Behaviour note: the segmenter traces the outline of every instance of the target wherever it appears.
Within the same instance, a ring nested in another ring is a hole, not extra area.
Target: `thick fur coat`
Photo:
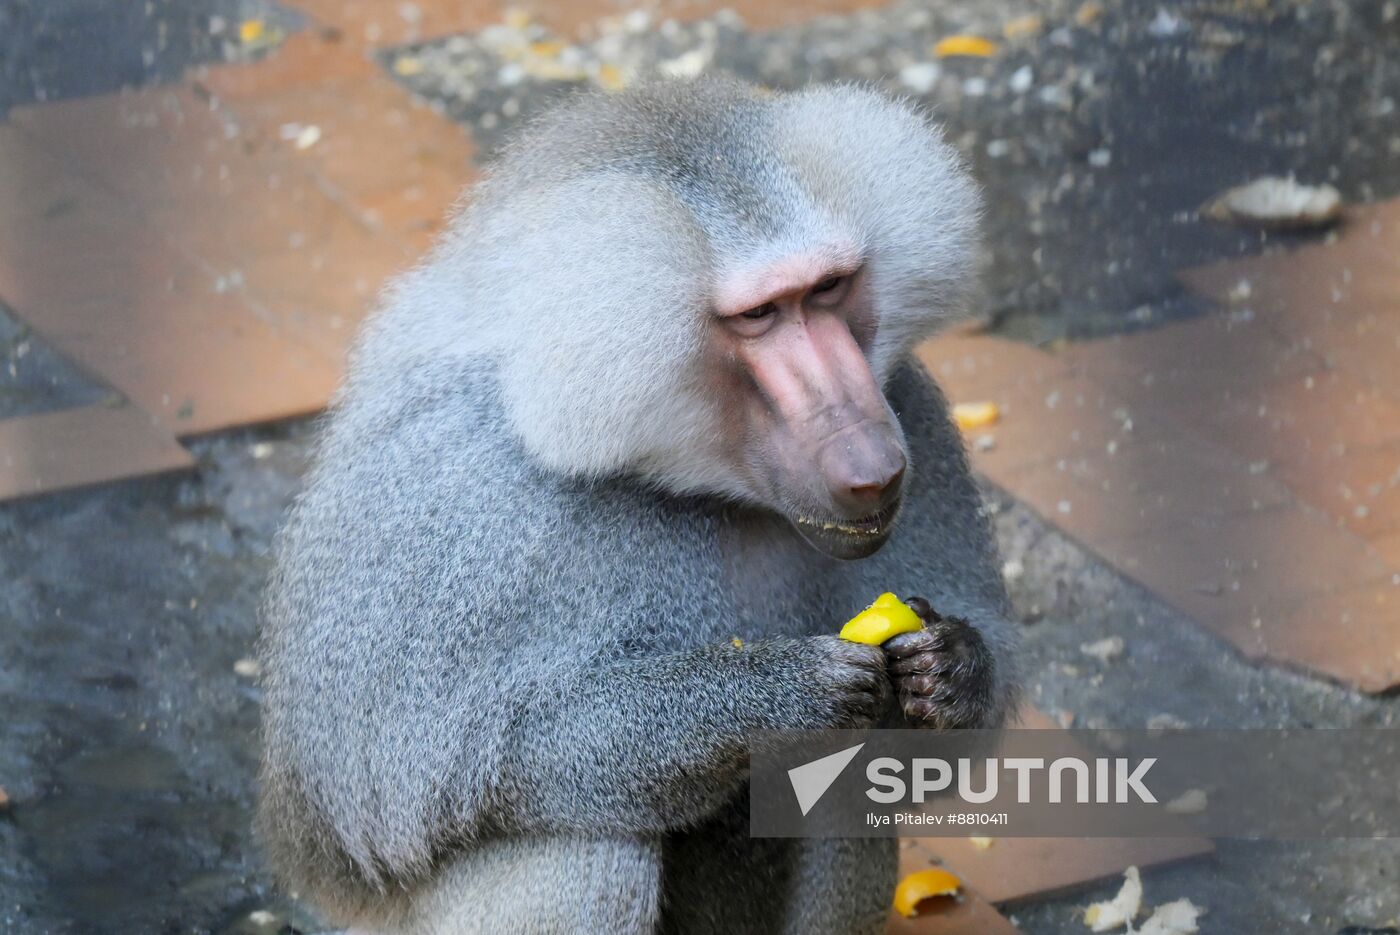
[[[385,932],[878,932],[896,874],[893,841],[758,841],[748,837],[745,735],[754,730],[845,725],[826,638],[880,591],[924,595],[942,613],[968,618],[997,659],[994,692],[982,722],[999,723],[1015,691],[1010,629],[993,543],[943,396],[908,357],[912,344],[961,311],[973,276],[977,195],[957,161],[917,112],[871,91],[844,87],[769,97],[732,83],[703,83],[581,99],[535,124],[515,145],[430,259],[395,285],[358,345],[347,384],[330,413],[316,464],[282,534],[265,609],[266,753],[259,824],[282,878],[339,922]],[[779,251],[835,229],[865,254],[881,320],[869,357],[907,439],[910,469],[901,521],[882,551],[860,562],[837,562],[806,546],[786,520],[752,501],[729,463],[723,408],[709,398],[699,361],[705,277],[753,251]]]

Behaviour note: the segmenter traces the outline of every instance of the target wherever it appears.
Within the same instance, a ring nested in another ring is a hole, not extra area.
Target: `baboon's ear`
[[[572,474],[603,474],[631,467],[656,449],[682,446],[700,407],[690,387],[707,316],[702,283],[707,248],[684,210],[670,195],[642,177],[619,173],[580,177],[535,197],[534,223],[516,226],[521,233],[509,246],[519,268],[531,270],[527,289],[513,289],[514,302],[502,311],[514,326],[497,347],[506,402],[511,421],[527,449],[547,467]]]

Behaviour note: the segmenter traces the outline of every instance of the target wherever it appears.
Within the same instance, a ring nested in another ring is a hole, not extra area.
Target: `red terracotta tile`
[[[388,274],[408,259],[401,241],[376,237],[354,211],[310,184],[311,175],[288,156],[241,145],[239,136],[210,135],[226,125],[185,90],[90,100],[52,114],[39,107],[26,115],[25,129],[46,148],[62,148],[83,168],[99,166],[106,182],[130,195],[149,221],[144,224],[98,187],[73,210],[7,237],[0,220],[0,284],[26,314],[71,319],[72,308],[94,309],[99,298],[121,311],[108,315],[115,320],[166,314],[166,294],[191,295],[216,284],[226,292],[247,292],[253,303],[241,303],[237,319],[261,311],[273,330],[298,346],[278,353],[297,359],[308,353],[304,340],[320,348],[319,368],[340,360],[351,331]],[[304,412],[317,392],[323,403],[335,370],[292,381],[301,389],[288,398],[289,411]],[[233,411],[218,405],[197,421],[199,431]],[[266,414],[270,399],[250,400],[250,413]],[[186,161],[204,162],[207,176],[196,180]],[[61,297],[66,304],[50,313],[37,307]],[[75,341],[86,323],[65,320]],[[97,159],[109,137],[112,159]],[[161,190],[154,199],[140,197],[149,185]]]
[[[1038,386],[1066,372],[1066,366],[1053,355],[1023,343],[995,337],[949,333],[925,342],[916,349],[916,356],[952,402],[988,399],[1013,389]]]
[[[158,417],[175,434],[184,435],[315,412],[328,400],[340,375],[326,357],[257,318],[239,298],[209,293],[202,296],[162,293],[141,298],[137,308],[93,304],[68,306],[25,317],[62,352],[120,389]]]
[[[974,467],[1003,484],[1013,471],[1028,465],[1087,456],[1113,445],[1131,429],[1131,415],[1125,406],[1100,385],[1070,376],[1067,366],[1055,356],[1021,343],[992,337],[951,334],[923,343],[915,353],[952,403],[991,402],[997,405],[1000,416],[995,424],[966,432]]]
[[[998,404],[999,420],[989,427],[967,431],[974,465],[994,479],[1006,480],[1011,472],[1030,465],[1052,464],[1058,461],[1093,459],[1130,441],[1136,429],[1132,410],[1095,383],[1068,376],[1039,382],[1024,382],[988,392],[984,398]]]
[[[450,220],[456,203],[464,189],[459,180],[448,178],[444,172],[423,172],[421,180],[392,191],[358,199],[358,207],[372,227],[407,244],[411,256],[417,257],[425,253]]]
[[[205,190],[147,210],[148,217],[184,252],[201,260],[219,276],[238,276],[244,266],[260,259],[299,251],[334,240],[344,228],[364,228],[354,210],[321,190],[309,176],[258,168],[218,189]]]
[[[1273,510],[1222,518],[1217,524],[1184,526],[1089,545],[1112,564],[1252,656],[1269,655],[1269,639],[1288,625],[1289,616],[1308,599],[1391,578],[1393,571],[1360,540],[1331,524],[1326,518],[1300,507],[1281,507]],[[1307,668],[1309,659],[1280,659]]]
[[[1068,376],[1067,360],[1039,359],[1041,352],[979,339],[967,350],[952,342],[940,356],[922,348],[925,360],[998,403],[1003,414],[995,426],[971,432],[974,466],[1058,525],[1090,544],[1185,524],[1218,522],[1220,517],[1267,509],[1290,501],[1288,490],[1274,480],[1253,474],[1245,462],[1215,444],[1180,430],[1165,420],[1137,415],[1134,408],[1089,379]],[[1029,366],[1013,367],[999,356],[1004,349],[1031,359]],[[991,438],[994,446],[983,450],[976,439]],[[1081,360],[1074,362],[1081,372],[1089,372]]]
[[[32,219],[0,212],[0,295],[23,312],[52,301],[94,299],[121,295],[137,289],[152,290],[175,287],[194,272],[160,233],[145,224],[139,215],[94,185],[73,185],[62,209]]]
[[[1305,665],[1311,671],[1320,672],[1369,692],[1383,692],[1400,683],[1400,574],[1394,579],[1310,599],[1297,608],[1275,627],[1266,628],[1263,636],[1264,652],[1272,658]]]
[[[102,224],[87,224],[87,216],[65,215],[28,230],[28,236],[8,237],[0,227],[0,294],[59,351],[132,398],[179,435],[315,411],[332,393],[338,373],[327,354],[314,351],[294,331],[269,324],[244,299],[221,288],[209,273],[174,250],[162,235],[137,220],[119,216]]]
[[[1257,320],[1239,320],[1229,314],[1215,314],[1142,333],[1071,345],[1060,355],[1076,374],[1106,385],[1140,411],[1148,411],[1170,420],[1191,423],[1197,411],[1214,409],[1233,400],[1246,398],[1260,386],[1322,370],[1322,360],[1276,334]]]
[[[1270,509],[1291,502],[1289,490],[1273,479],[1252,474],[1245,464],[1201,441],[1189,439],[1168,426],[1154,432],[1151,424],[1137,426],[1112,447],[1088,451],[1081,455],[1024,465],[1007,472],[991,472],[990,477],[1047,519],[1090,547],[1128,537],[1158,534],[1182,525],[1211,526],[1228,517]]]
[[[234,125],[209,113],[207,106],[186,91],[163,91],[142,95],[119,95],[57,105],[55,113],[39,107],[25,114],[25,129],[52,154],[58,154],[79,172],[94,175],[104,187],[120,195],[180,252],[236,284],[239,265],[261,256],[279,253],[326,236],[335,226],[347,223],[353,209],[339,204],[313,186],[309,170],[258,145],[249,143]],[[120,229],[110,245],[96,245],[76,251],[80,255],[126,250]],[[92,242],[93,236],[79,232],[69,236]]]
[[[411,259],[404,253],[402,241],[374,234],[355,224],[348,223],[337,226],[330,236],[278,254],[254,258],[240,267],[245,292],[266,317],[290,332],[302,336],[339,364],[344,356],[358,323],[371,311],[379,293],[391,275],[407,267]]]
[[[1337,243],[1188,271],[1184,280],[1228,309],[1212,316],[1138,335],[1071,346],[1060,355],[1074,375],[1107,386],[1135,417],[1132,438],[1120,440],[1119,455],[1099,453],[1024,464],[992,477],[1135,578],[1250,653],[1373,687],[1400,677],[1367,664],[1367,657],[1388,659],[1393,636],[1380,625],[1379,602],[1344,601],[1337,594],[1372,594],[1400,558],[1400,459],[1400,267],[1392,261],[1400,244],[1400,201],[1356,211]],[[1302,628],[1309,613],[1351,620],[1356,635],[1343,648],[1325,647]],[[1376,551],[1351,531],[1371,538]]]
[[[890,913],[886,929],[887,935],[1004,935],[1020,931],[995,910],[966,880],[967,885],[958,897],[926,901],[920,908],[919,915],[907,919],[895,911]],[[943,843],[923,839],[905,839],[900,842],[899,878],[942,863],[928,845]]]
[[[1375,553],[1394,570],[1400,571],[1400,533],[1372,537],[1367,540]]]
[[[917,839],[915,850],[944,863],[990,902],[1000,905],[1067,892],[1122,875],[1128,866],[1150,867],[1210,854],[1214,848],[1209,840],[1198,838],[1104,839],[1006,837],[994,839],[992,846],[981,850],[966,838],[939,838]]]
[[[1400,398],[1400,368],[1394,364],[1400,351],[1400,266],[1393,261],[1400,248],[1400,199],[1354,208],[1336,241],[1187,271],[1182,278],[1191,288],[1225,305],[1232,301],[1255,310],[1258,320],[1299,346],[1312,351],[1346,373],[1378,382],[1387,393]],[[1246,283],[1248,296],[1241,296],[1240,283]]]
[[[299,86],[231,104],[240,126],[259,145],[273,148],[313,171],[353,199],[399,190],[434,173],[457,179],[460,186],[474,176],[473,149],[466,131],[419,103],[391,80],[378,75],[356,80],[343,87]],[[308,145],[296,142],[297,133],[312,126],[317,139]]]
[[[1392,443],[1380,447],[1351,449],[1332,455],[1280,463],[1274,473],[1282,481],[1290,486],[1302,500],[1328,513],[1337,523],[1366,538],[1400,532],[1400,444]]]
[[[470,168],[470,143],[456,126],[410,101],[406,92],[364,68],[363,51],[324,46],[315,37],[294,38],[274,62],[211,70],[205,80],[231,111],[220,112],[195,90],[158,89],[20,109],[0,140],[0,293],[58,349],[131,397],[180,435],[313,411],[332,393],[350,336],[388,276],[421,251]],[[315,100],[328,117],[321,141],[300,149],[283,139],[279,107]],[[336,92],[350,94],[350,104],[336,109]]]
[[[1223,304],[1234,304],[1256,310],[1261,319],[1285,334],[1303,337],[1377,303],[1394,308],[1396,289],[1400,284],[1400,272],[1391,261],[1400,238],[1400,200],[1355,209],[1350,219],[1333,240],[1290,251],[1279,251],[1185,271],[1181,278],[1190,288]]]
[[[1400,400],[1394,400],[1362,380],[1343,373],[1323,370],[1303,377],[1294,377],[1257,388],[1246,396],[1212,409],[1183,414],[1198,430],[1250,460],[1289,463],[1332,457],[1347,451],[1400,441]]]
[[[1299,346],[1306,347],[1330,368],[1368,382],[1393,400],[1400,400],[1400,296],[1396,304],[1378,311],[1359,311],[1353,315],[1338,316],[1325,327],[1317,327],[1305,336],[1296,339]]]
[[[142,207],[156,205],[218,185],[251,155],[236,129],[206,101],[185,87],[166,87],[17,108],[12,116],[16,124],[58,160],[99,181]]]
[[[339,86],[376,73],[378,68],[363,47],[327,36],[323,30],[307,29],[292,34],[264,58],[254,62],[211,65],[194,71],[194,80],[216,97],[225,101],[235,101],[278,93],[290,88]]]
[[[30,222],[52,218],[86,208],[99,199],[108,206],[115,204],[115,199],[110,193],[100,188],[93,179],[82,175],[60,161],[28,135],[13,125],[0,124],[0,223],[9,228],[19,228]]]
[[[0,499],[7,499],[190,467],[195,462],[160,423],[137,407],[123,403],[112,406],[84,407],[0,421]]]
[[[396,210],[379,234],[363,206],[343,202],[312,184],[318,167],[308,153],[253,138],[188,91],[178,89],[93,99],[26,111],[20,123],[30,148],[60,154],[78,177],[32,188],[61,194],[64,210],[32,217],[51,197],[28,197],[0,222],[0,291],[61,348],[186,433],[314,410],[329,398],[350,335],[389,275],[413,257],[414,223],[428,225],[430,198],[446,199],[445,171],[425,158],[415,167],[413,153],[441,151],[443,139],[469,153],[456,128],[432,115],[432,128],[423,129],[424,111],[403,122],[399,158],[404,177],[340,179],[347,184],[394,180],[377,205]],[[408,97],[397,88],[378,88],[350,112],[378,119],[345,123],[363,135],[398,125],[387,103],[402,108]],[[30,175],[12,159],[0,181],[0,203]],[[239,370],[262,373],[243,393],[242,410],[236,385]],[[422,211],[406,195],[421,188]],[[210,348],[222,329],[225,350]],[[43,164],[27,149],[24,163]],[[94,183],[81,182],[83,171],[97,176]]]

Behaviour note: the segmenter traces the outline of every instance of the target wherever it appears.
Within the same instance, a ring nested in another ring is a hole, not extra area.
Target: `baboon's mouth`
[[[887,532],[899,512],[901,501],[897,499],[878,512],[866,517],[854,520],[838,520],[820,519],[799,515],[795,521],[803,527],[824,532],[834,532],[862,536],[877,536]]]
[[[837,558],[846,559],[862,558],[874,553],[888,537],[894,526],[902,501],[897,499],[876,513],[854,520],[820,518],[798,515],[793,518],[793,523],[806,540],[820,551]]]

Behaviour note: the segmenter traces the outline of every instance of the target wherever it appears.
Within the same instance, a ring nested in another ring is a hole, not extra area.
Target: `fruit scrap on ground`
[[[954,404],[952,411],[953,419],[961,430],[968,431],[988,426],[997,422],[999,418],[999,407],[993,402],[971,402]]]
[[[995,54],[997,47],[996,43],[978,36],[966,35],[955,35],[946,37],[935,44],[933,50],[934,56],[939,58],[956,57],[989,57]]]
[[[1138,869],[1134,866],[1125,871],[1125,881],[1119,893],[1111,900],[1093,904],[1086,910],[1083,921],[1093,932],[1106,932],[1124,927],[1129,935],[1195,935],[1198,931],[1198,918],[1205,911],[1185,898],[1158,906],[1140,927],[1134,928],[1131,923],[1141,912],[1144,892]]]
[[[1139,871],[1136,866],[1130,866],[1125,873],[1125,882],[1117,895],[1111,900],[1094,903],[1084,913],[1084,922],[1093,932],[1103,932],[1128,925],[1140,912],[1143,894]]]
[[[932,868],[911,873],[902,879],[896,889],[893,902],[894,909],[905,917],[912,917],[918,914],[920,903],[931,898],[956,896],[961,888],[961,881],[953,874],[941,868]]]

